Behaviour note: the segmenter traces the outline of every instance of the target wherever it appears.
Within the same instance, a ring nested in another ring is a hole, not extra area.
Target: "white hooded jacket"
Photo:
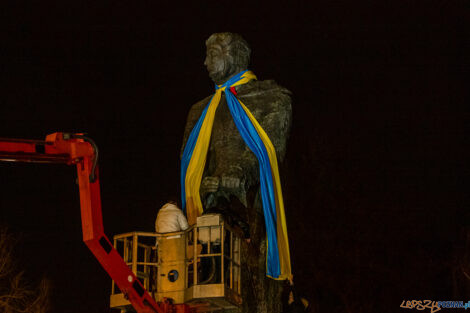
[[[175,232],[185,230],[189,227],[187,220],[180,208],[175,205],[171,203],[166,203],[159,211],[156,220],[155,224],[156,232],[161,233]]]

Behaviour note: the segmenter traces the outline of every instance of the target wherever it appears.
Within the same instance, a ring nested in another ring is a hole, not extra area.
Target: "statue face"
[[[228,51],[224,51],[224,50],[219,44],[213,44],[208,46],[207,45],[206,56],[204,63],[212,80],[217,84],[221,84],[225,82],[227,78],[231,75],[232,69],[230,58]]]

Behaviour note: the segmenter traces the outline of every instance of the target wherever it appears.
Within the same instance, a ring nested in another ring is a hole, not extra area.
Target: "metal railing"
[[[150,292],[154,291],[154,284],[151,283],[151,276],[152,270],[157,268],[157,263],[154,257],[156,255],[155,246],[156,239],[160,234],[149,232],[132,232],[116,235],[113,238],[113,243],[114,247],[121,255],[126,263],[148,291]],[[113,280],[111,293],[115,295],[117,286]]]
[[[183,232],[167,233],[163,234],[150,232],[142,232],[136,231],[113,236],[114,247],[122,256],[125,262],[147,290],[155,296],[155,292],[165,292],[165,290],[157,290],[156,278],[161,265],[157,251],[156,243],[163,238],[172,238],[184,236],[185,240],[185,255],[181,256],[185,263],[185,289],[195,285],[222,284],[237,294],[241,294],[241,252],[240,247],[241,243],[240,232],[222,222],[220,225],[204,226],[193,226]],[[220,270],[212,277],[207,272],[207,264],[215,265],[215,271]],[[111,291],[112,295],[121,293],[113,280]],[[204,241],[200,237],[201,233],[205,235]],[[206,297],[212,297],[209,293]],[[213,240],[215,236],[218,240]]]

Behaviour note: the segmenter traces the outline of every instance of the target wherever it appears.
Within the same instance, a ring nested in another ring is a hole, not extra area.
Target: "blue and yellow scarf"
[[[237,128],[248,147],[256,156],[259,163],[261,192],[267,236],[267,276],[279,280],[288,279],[291,275],[291,269],[287,230],[276,152],[270,139],[250,111],[232,92],[229,88],[247,83],[256,77],[252,72],[246,70],[236,75],[225,83],[216,87],[216,92],[204,110],[190,134],[183,153],[181,164],[181,185],[183,209],[186,211],[190,224],[194,224],[197,216],[202,214],[203,208],[199,192],[207,155],[216,110],[224,90],[229,109]]]

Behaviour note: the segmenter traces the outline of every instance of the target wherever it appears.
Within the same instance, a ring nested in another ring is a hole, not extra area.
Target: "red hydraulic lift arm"
[[[59,163],[77,166],[77,170],[80,198],[83,240],[122,292],[126,296],[138,313],[163,313],[167,310],[160,307],[146,290],[115,249],[105,234],[103,228],[99,181],[97,165],[98,150],[93,141],[81,134],[54,133],[47,136],[45,141],[32,140],[4,139],[0,138],[0,161],[28,162],[41,163]]]

